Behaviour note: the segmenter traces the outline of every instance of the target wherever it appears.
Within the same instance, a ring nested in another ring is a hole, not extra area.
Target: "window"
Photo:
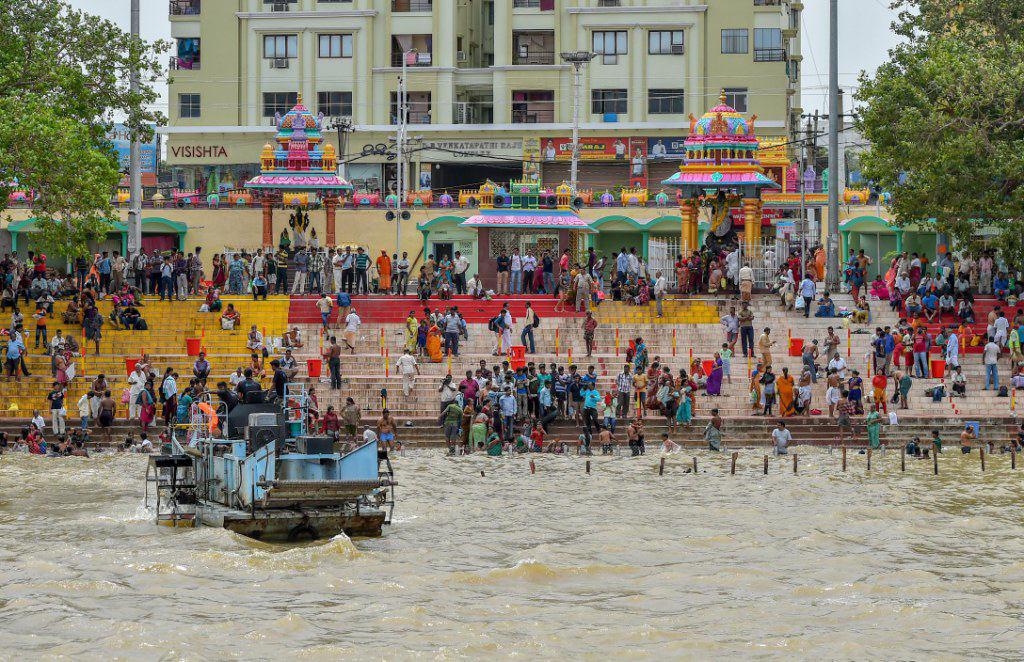
[[[721,32],[722,37],[721,52],[724,54],[743,54],[748,53],[749,47],[748,43],[749,37],[748,29],[723,29]]]
[[[747,112],[748,107],[747,98],[748,93],[747,88],[724,88],[725,103],[733,108],[737,111],[742,113]]]
[[[404,35],[391,35],[391,63],[393,67],[401,67],[404,61],[407,66],[432,66],[432,34],[406,34]]]
[[[592,35],[592,40],[593,52],[597,55],[601,55],[603,64],[616,64],[618,55],[626,55],[628,51],[627,46],[627,31],[595,31]]]
[[[432,0],[392,0],[392,12],[400,13],[409,12],[432,12]]]
[[[297,104],[297,92],[265,92],[263,95],[263,117],[274,117],[276,113],[284,114]]]
[[[264,53],[263,57],[267,59],[293,58],[297,57],[297,35],[264,35]]]
[[[431,93],[427,91],[416,92],[410,91],[407,92],[406,115],[406,122],[412,124],[431,124]],[[397,92],[390,92],[390,115],[392,124],[398,124],[398,107]]]
[[[318,36],[319,58],[352,58],[353,39],[351,34],[322,34]]]
[[[352,112],[352,92],[344,91],[338,91],[334,92],[318,92],[317,99],[317,108],[319,112],[330,117],[351,116]]]
[[[685,94],[683,89],[650,89],[648,92],[648,114],[680,114],[684,113],[684,106]]]
[[[617,7],[621,6],[621,0],[598,0],[598,7]]]
[[[511,110],[512,123],[550,123],[554,121],[554,90],[513,90]]]
[[[683,31],[658,31],[652,30],[648,32],[649,40],[649,54],[684,54],[684,40]]]
[[[782,46],[782,34],[780,28],[754,28],[754,62],[783,61],[785,58],[785,52]]]
[[[627,113],[627,89],[597,89],[592,91],[592,114],[623,114]]]
[[[178,38],[176,41],[176,49],[177,55],[171,57],[171,68],[175,70],[196,70],[200,69],[201,61],[201,42],[199,38]]]
[[[192,93],[181,93],[179,96],[179,114],[180,118],[199,118],[201,114],[200,101],[200,95]]]

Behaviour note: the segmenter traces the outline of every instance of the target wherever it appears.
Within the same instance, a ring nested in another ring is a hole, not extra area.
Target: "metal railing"
[[[528,51],[526,55],[516,53],[513,58],[513,65],[553,65],[555,62],[555,53],[552,51]]]
[[[537,123],[550,123],[554,121],[554,101],[534,101],[529,103],[524,107],[518,107],[512,110],[511,117],[512,123],[532,124]],[[525,102],[513,102],[513,105],[518,106]]]
[[[513,8],[540,8],[540,0],[513,0]]]
[[[189,70],[201,70],[201,62],[198,57],[190,61],[189,59],[176,56],[170,56],[169,68],[176,71]]]
[[[432,0],[392,0],[392,12],[432,12]]]
[[[432,63],[432,54],[428,52],[426,53],[418,53],[405,64],[409,67],[429,67]],[[404,53],[400,52],[393,52],[391,58],[391,63],[392,67],[401,67],[403,63]]]
[[[193,15],[201,15],[201,0],[170,0],[169,5],[169,14],[174,16]]]
[[[781,48],[754,48],[754,62],[785,61],[785,49]]]

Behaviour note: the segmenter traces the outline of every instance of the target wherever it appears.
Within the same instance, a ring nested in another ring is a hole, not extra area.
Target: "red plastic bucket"
[[[127,375],[131,375],[135,369],[140,359],[130,358],[125,358],[125,363],[126,371]]]
[[[511,359],[524,359],[526,355],[526,347],[518,345],[512,345],[509,349],[509,355]]]
[[[198,356],[201,350],[201,339],[197,338],[186,338],[185,342],[186,344],[186,351],[188,356]]]
[[[932,378],[940,379],[944,378],[946,363],[943,359],[930,359],[930,372]]]
[[[789,356],[798,357],[802,356],[802,351],[804,344],[804,340],[801,338],[790,338],[788,350]]]
[[[319,378],[322,373],[322,359],[309,359],[307,362],[308,377],[313,378]]]

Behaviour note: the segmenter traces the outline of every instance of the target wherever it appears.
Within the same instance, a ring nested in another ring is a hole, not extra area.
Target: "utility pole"
[[[838,142],[837,156],[838,162],[836,174],[833,178],[830,171],[830,181],[834,180],[836,183],[838,200],[842,203],[845,199],[846,183],[846,150],[845,115],[844,111],[845,105],[845,99],[844,90],[840,89],[838,98],[836,122],[837,122]],[[842,255],[839,260],[843,260]]]
[[[404,151],[407,127],[407,94],[406,90],[407,66],[409,57],[417,54],[417,50],[411,50],[403,53],[397,96],[397,109],[398,113],[396,143],[396,208],[395,213],[396,235],[396,243],[395,252],[401,254],[401,218],[406,186],[405,159]]]
[[[576,51],[572,52],[562,52],[560,56],[562,60],[572,65],[574,69],[573,92],[573,112],[572,147],[570,177],[570,185],[572,197],[575,198],[577,190],[579,153],[579,131],[580,97],[582,78],[582,67],[594,58],[594,54],[586,51]]]
[[[141,250],[142,229],[141,224],[142,191],[141,180],[141,146],[138,127],[129,127],[131,135],[130,150],[129,181],[130,187],[130,201],[128,218],[127,247],[128,258]],[[140,0],[131,0],[131,9],[130,26],[133,43],[131,48],[135,54],[139,54],[140,24]],[[133,67],[130,73],[130,93],[134,96],[139,92],[139,73],[137,67]]]
[[[826,288],[834,292],[838,290],[840,280],[839,275],[839,202],[837,182],[839,178],[839,154],[838,133],[840,117],[838,74],[838,0],[829,0],[829,9],[830,51],[829,56],[829,147],[828,160],[829,164],[828,215]]]
[[[810,129],[810,120],[808,119],[806,126],[806,131],[805,138],[802,142],[800,156],[800,163],[798,175],[798,180],[801,194],[800,201],[800,222],[801,244],[801,281],[805,276],[806,265],[807,259],[807,236],[809,225],[807,222],[806,205],[806,184],[803,175],[806,167],[809,144],[813,139]]]

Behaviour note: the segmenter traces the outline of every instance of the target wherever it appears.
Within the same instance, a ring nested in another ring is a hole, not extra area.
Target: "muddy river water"
[[[698,453],[700,474],[684,473],[694,453],[672,456],[659,478],[658,456],[593,458],[591,476],[578,457],[535,456],[537,473],[530,476],[527,458],[446,457],[434,451],[410,452],[394,461],[400,486],[395,522],[380,539],[336,539],[294,546],[271,546],[213,528],[171,530],[154,526],[142,503],[146,458],[130,455],[53,459],[8,454],[0,458],[0,659],[287,659],[471,659],[744,658],[895,659],[1020,659],[1024,653],[1024,470],[1010,471],[1008,456],[992,456],[983,475],[976,455],[944,454],[938,478],[928,462],[911,461],[901,474],[898,453],[875,458],[869,475],[862,456],[851,454],[848,473],[841,473],[838,454],[801,448],[799,475],[793,476],[790,460],[772,460],[769,476],[762,475],[761,451],[742,452],[736,477],[728,475],[728,456]]]

